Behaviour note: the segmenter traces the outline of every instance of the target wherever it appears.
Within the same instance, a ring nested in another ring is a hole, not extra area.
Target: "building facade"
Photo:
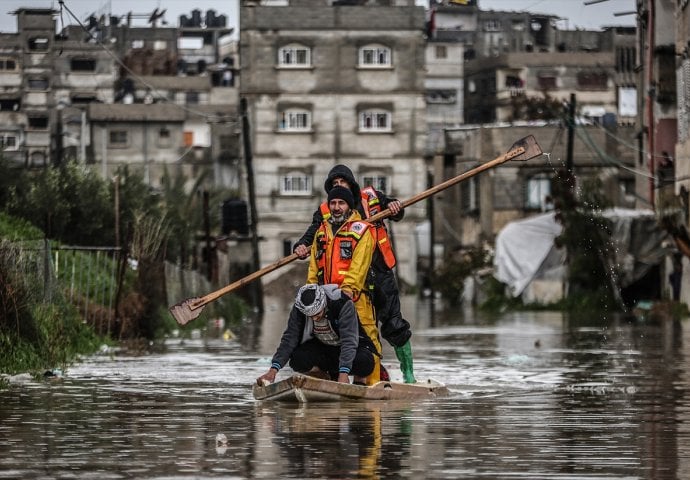
[[[226,19],[208,10],[205,22],[194,20],[201,15],[198,9],[192,12],[192,19],[177,27],[157,27],[158,16],[152,15],[147,27],[132,26],[132,15],[91,17],[81,25],[71,25],[56,34],[56,10],[22,8],[14,12],[17,18],[17,33],[0,34],[0,139],[3,157],[17,167],[42,168],[72,159],[92,167],[94,171],[109,179],[122,164],[141,172],[152,187],[157,187],[165,171],[189,176],[191,184],[203,168],[212,170],[209,182],[213,187],[239,190],[239,130],[237,120],[238,93],[234,51],[220,42],[233,31],[225,26]]]
[[[260,235],[264,240],[261,250],[261,261],[266,264],[291,253],[292,246],[301,236],[310,222],[314,211],[325,198],[323,183],[330,169],[337,164],[344,164],[351,168],[361,186],[370,184],[392,196],[404,200],[426,188],[426,168],[423,156],[426,133],[424,90],[424,8],[415,6],[413,0],[372,1],[357,6],[352,2],[291,0],[274,7],[267,2],[244,1],[240,13],[241,96],[247,99],[251,128],[251,143],[256,186],[256,200]],[[418,204],[406,209],[406,219],[390,227],[399,262],[398,271],[401,280],[411,284],[417,284],[415,225],[426,218],[424,204]]]

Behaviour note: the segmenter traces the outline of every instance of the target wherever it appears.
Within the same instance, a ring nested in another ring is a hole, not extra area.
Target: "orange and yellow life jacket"
[[[326,222],[322,223],[315,235],[316,251],[316,262],[318,269],[319,284],[335,284],[342,285],[346,274],[350,269],[355,248],[369,227],[368,223],[356,220],[345,222],[335,234],[331,245],[329,247],[328,232],[330,225]]]
[[[377,246],[383,257],[385,264],[392,269],[396,264],[396,260],[391,241],[384,223],[382,221],[375,224],[371,224],[373,228],[372,232]],[[374,188],[370,186],[361,189],[361,201],[366,219],[378,213],[382,210],[382,206]],[[328,202],[323,202],[320,206],[320,211],[323,219],[326,220],[331,216],[328,204]]]

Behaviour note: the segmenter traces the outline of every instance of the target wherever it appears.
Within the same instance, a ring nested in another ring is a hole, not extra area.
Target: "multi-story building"
[[[158,27],[153,15],[149,27],[132,26],[130,18],[112,16],[92,17],[81,26],[69,26],[55,35],[55,10],[23,8],[16,11],[18,32],[14,34],[0,34],[0,137],[4,157],[19,166],[42,167],[73,158],[93,168],[108,179],[122,163],[140,169],[153,187],[158,186],[165,170],[190,176],[190,184],[202,168],[212,168],[211,182],[215,187],[239,189],[239,151],[237,113],[237,84],[233,49],[221,45],[231,32],[224,17],[208,10],[205,22],[186,21],[179,27]],[[193,11],[193,20],[201,14]]]
[[[240,14],[241,95],[248,100],[260,236],[265,239],[261,249],[262,263],[272,262],[291,252],[292,244],[301,237],[318,205],[325,199],[323,184],[329,170],[336,164],[344,164],[351,168],[361,186],[370,184],[390,195],[404,200],[426,188],[426,168],[423,156],[426,133],[424,94],[425,11],[412,0],[358,2],[291,0],[275,6],[269,2],[243,1]],[[401,279],[414,285],[417,281],[415,226],[426,218],[425,206],[421,203],[406,209],[406,218],[391,228],[399,262],[398,272]]]
[[[57,105],[52,91],[53,85],[53,72],[56,47],[55,26],[52,16],[55,12],[49,9],[20,9],[15,12],[19,31],[17,34],[0,34],[0,86],[2,93],[0,99],[0,135],[2,139],[4,156],[20,165],[31,166],[43,166],[49,164],[54,147]]]
[[[598,177],[604,182],[607,196],[614,205],[631,207],[634,201],[636,146],[636,96],[635,28],[609,27],[601,31],[563,30],[559,17],[529,12],[484,11],[473,1],[434,0],[428,16],[428,49],[440,42],[452,42],[462,48],[462,92],[458,93],[458,109],[463,115],[462,125],[452,122],[429,123],[429,156],[433,158],[434,183],[448,179],[499,156],[521,137],[531,133],[549,155],[526,162],[504,165],[491,172],[474,177],[434,197],[433,239],[437,247],[434,251],[447,253],[491,241],[506,222],[554,207],[549,201],[551,180],[566,160],[565,108],[575,94],[578,129],[574,137],[574,165],[579,179]],[[543,108],[551,109],[544,118],[553,118],[554,111],[562,116],[551,123],[537,120]],[[430,103],[427,95],[427,120],[438,107]],[[429,61],[428,78],[434,78],[435,63]],[[582,123],[593,124],[585,129]]]

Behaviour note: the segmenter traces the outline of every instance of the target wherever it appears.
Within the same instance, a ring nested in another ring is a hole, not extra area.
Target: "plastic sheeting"
[[[554,277],[554,272],[562,277],[566,274],[562,266],[565,259],[565,252],[554,247],[554,240],[562,231],[562,225],[555,221],[555,212],[544,214],[512,222],[506,225],[497,235],[494,262],[494,276],[503,283],[507,284],[512,295],[518,297],[535,278]],[[621,287],[626,287],[642,277],[655,265],[659,264],[667,253],[663,243],[669,236],[659,226],[653,211],[615,208],[602,212],[602,215],[612,221],[612,240],[616,255],[615,261],[620,275],[618,279]],[[561,262],[561,268],[555,264]],[[559,278],[564,282],[566,278]]]
[[[497,235],[495,245],[494,267],[495,271],[494,276],[503,283],[507,284],[513,296],[519,296],[532,280],[542,264],[554,247],[554,240],[562,231],[562,225],[556,222],[554,211],[545,214],[512,222],[506,225]]]

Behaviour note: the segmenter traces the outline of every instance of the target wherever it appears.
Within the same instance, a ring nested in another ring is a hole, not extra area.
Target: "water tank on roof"
[[[194,9],[191,13],[191,26],[194,27],[200,27],[201,25],[201,11],[197,9]]]
[[[242,235],[247,235],[249,231],[248,224],[248,214],[246,201],[236,198],[223,201],[222,208],[222,232],[225,236],[232,232]]]
[[[205,23],[207,28],[210,28],[217,27],[217,19],[215,10],[210,9],[206,11],[205,18]]]

